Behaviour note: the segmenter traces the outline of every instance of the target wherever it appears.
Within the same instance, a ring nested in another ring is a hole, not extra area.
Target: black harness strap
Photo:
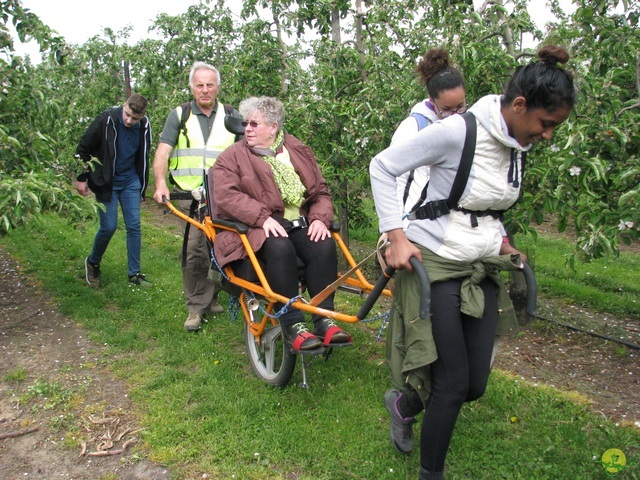
[[[181,116],[179,128],[179,132],[183,134],[186,139],[187,144],[187,148],[190,148],[190,141],[187,132],[186,123],[190,115],[191,110],[190,101],[185,103],[181,104]]]
[[[477,132],[477,128],[475,116],[471,112],[467,112],[462,115],[466,125],[466,133],[460,163],[450,191],[449,198],[445,200],[430,201],[416,209],[409,217],[410,220],[419,219],[435,219],[443,215],[449,214],[451,209],[457,208],[459,200],[463,193],[467,183],[473,161],[475,151]]]
[[[415,170],[411,170],[408,177],[403,194],[403,205],[406,204],[410,192],[410,188],[412,183],[414,179]]]

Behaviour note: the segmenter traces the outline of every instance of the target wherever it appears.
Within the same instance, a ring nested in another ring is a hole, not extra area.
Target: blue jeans
[[[92,251],[89,257],[89,263],[99,265],[112,237],[117,229],[118,217],[118,203],[121,207],[126,228],[126,240],[128,259],[128,275],[132,276],[140,272],[141,236],[140,207],[141,201],[141,188],[139,178],[135,175],[128,184],[120,188],[114,188],[110,202],[101,202],[106,210],[99,209],[100,227],[95,237]]]

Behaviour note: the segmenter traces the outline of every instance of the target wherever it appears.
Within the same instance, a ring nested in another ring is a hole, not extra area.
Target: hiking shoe
[[[289,335],[289,340],[293,349],[296,351],[310,350],[321,347],[322,344],[319,338],[310,332],[304,322],[299,322],[292,325],[288,328]]]
[[[203,315],[194,313],[189,313],[184,325],[185,330],[190,331],[196,331],[201,329],[203,321]]]
[[[89,263],[89,256],[85,260],[85,276],[86,282],[90,287],[94,288],[98,288],[100,285],[100,266],[96,264]]]
[[[224,308],[215,301],[213,301],[211,305],[211,313],[214,314],[224,313]]]
[[[390,424],[390,438],[395,448],[400,452],[404,454],[410,453],[413,448],[414,440],[414,434],[412,426],[416,421],[414,417],[404,418],[398,409],[397,403],[402,393],[396,389],[391,389],[384,393],[384,401],[386,409],[389,411],[391,419]]]
[[[134,275],[129,275],[129,283],[135,285],[143,287],[148,288],[153,286],[153,283],[151,281],[147,280],[145,275],[140,273],[138,273]]]

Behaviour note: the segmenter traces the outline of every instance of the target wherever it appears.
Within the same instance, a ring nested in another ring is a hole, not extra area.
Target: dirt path
[[[20,266],[0,247],[0,478],[6,480],[28,479],[121,480],[158,480],[170,477],[167,470],[144,459],[145,455],[133,406],[128,397],[126,387],[105,368],[102,349],[88,340],[83,329],[58,313],[55,305],[36,284],[20,273]],[[79,445],[83,442],[87,446],[84,455]]]
[[[169,478],[168,470],[148,461],[139,432],[140,426],[125,385],[114,377],[105,366],[103,348],[88,340],[83,329],[60,314],[52,301],[33,280],[21,273],[21,267],[0,247],[0,479],[147,480]],[[612,420],[640,427],[640,364],[638,351],[549,324],[546,328],[523,326],[521,335],[503,339],[495,365],[530,382],[550,385],[577,393],[590,403],[593,410]],[[539,300],[540,315],[550,317],[567,306]],[[623,326],[637,325],[637,321],[610,318],[606,320]],[[591,314],[573,310],[563,313],[562,317]],[[157,207],[158,222],[168,220]],[[634,334],[634,342],[640,343],[639,332]]]

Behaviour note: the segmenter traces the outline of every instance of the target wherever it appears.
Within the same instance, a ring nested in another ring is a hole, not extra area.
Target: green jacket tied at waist
[[[397,388],[404,389],[406,384],[410,384],[426,403],[430,389],[430,377],[428,365],[437,359],[437,353],[431,330],[431,318],[419,318],[419,299],[420,291],[418,279],[414,273],[402,270],[396,273],[394,298],[387,335],[386,354],[393,383]],[[517,320],[514,308],[500,274],[500,270],[519,270],[521,263],[520,255],[508,255],[491,257],[473,262],[458,262],[445,259],[418,245],[421,251],[423,261],[431,283],[439,282],[451,279],[464,278],[461,287],[461,312],[473,317],[480,318],[484,309],[484,297],[479,283],[488,276],[498,287],[498,320],[497,331],[498,335],[513,334],[517,333]]]

